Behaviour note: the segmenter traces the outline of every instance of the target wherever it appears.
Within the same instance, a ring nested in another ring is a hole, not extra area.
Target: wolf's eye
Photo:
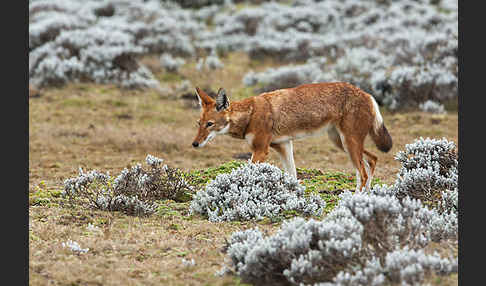
[[[207,127],[209,127],[213,125],[215,123],[211,122],[207,122]]]

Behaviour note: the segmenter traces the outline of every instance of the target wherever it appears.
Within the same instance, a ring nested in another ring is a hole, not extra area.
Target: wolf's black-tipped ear
[[[220,88],[217,95],[216,100],[216,110],[219,111],[223,110],[228,108],[230,104],[225,91],[223,88]]]

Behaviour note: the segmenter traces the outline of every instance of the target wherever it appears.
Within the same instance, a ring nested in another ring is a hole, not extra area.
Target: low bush
[[[243,83],[247,86],[262,86],[256,90],[257,93],[272,91],[277,89],[294,87],[301,84],[313,82],[318,82],[317,78],[321,79],[322,73],[320,69],[320,65],[323,61],[320,63],[309,61],[308,63],[301,65],[291,65],[278,68],[270,68],[265,71],[259,73],[255,73],[251,71],[246,74],[243,79]]]
[[[453,258],[441,258],[436,254],[428,255],[421,250],[432,241],[440,241],[450,239],[457,239],[457,216],[455,225],[448,224],[449,220],[435,210],[430,210],[418,200],[408,199],[400,200],[380,187],[375,187],[374,193],[362,193],[353,195],[349,192],[343,193],[337,207],[322,221],[311,219],[296,218],[285,222],[275,234],[266,237],[257,228],[233,233],[227,244],[226,251],[232,262],[228,269],[241,277],[243,281],[258,285],[277,284],[293,284],[334,283],[338,285],[368,285],[372,282],[378,285],[395,282],[409,283],[423,280],[424,271],[432,271],[439,275],[457,272],[457,261]],[[448,225],[449,228],[436,228],[439,224]],[[399,267],[408,261],[410,268]]]
[[[151,53],[169,53],[176,56],[193,56],[195,52],[191,37],[195,32],[202,29],[202,24],[192,18],[192,13],[184,10],[176,5],[163,4],[158,1],[128,1],[120,0],[107,3],[96,1],[54,1],[41,0],[29,2],[29,82],[39,87],[63,85],[68,82],[85,81],[100,83],[113,83],[126,88],[160,88],[159,83],[148,69],[137,61],[138,57]]]
[[[173,57],[173,56],[167,53],[165,53],[161,55],[160,60],[162,67],[168,72],[177,72],[180,66],[184,65],[185,64],[185,60],[181,58],[177,57]]]
[[[176,201],[189,201],[194,188],[189,175],[177,169],[172,168],[162,164],[163,160],[150,155],[146,156],[146,162],[150,168],[144,169],[141,164],[137,164],[129,169],[125,168],[116,178],[112,178],[108,173],[103,173],[93,170],[86,173],[80,168],[78,177],[72,178],[65,180],[63,196],[67,197],[72,204],[76,203],[88,206],[97,209],[111,211],[120,211],[130,215],[149,215],[155,212],[157,207],[156,201],[161,200],[170,199]]]
[[[428,100],[423,103],[419,105],[419,109],[426,112],[433,113],[439,113],[437,114],[445,113],[445,110],[443,105],[432,100]]]
[[[416,108],[429,100],[439,103],[458,97],[458,63],[457,59],[458,39],[456,1],[440,1],[433,3],[422,1],[409,2],[405,1],[391,1],[385,5],[380,1],[370,1],[359,3],[352,1],[341,1],[337,2],[304,0],[295,2],[293,7],[273,3],[265,4],[260,7],[238,11],[229,17],[216,16],[214,23],[221,26],[220,33],[233,35],[230,40],[219,44],[227,44],[227,49],[244,46],[252,58],[272,57],[281,61],[293,62],[290,65],[268,70],[257,74],[250,72],[243,82],[248,86],[255,85],[263,86],[258,92],[289,87],[312,82],[343,81],[352,83],[372,94],[380,104],[392,109]],[[244,35],[250,39],[238,41],[237,34]],[[318,62],[327,62],[323,66]]]
[[[131,36],[123,32],[106,30],[94,27],[82,30],[64,31],[60,32],[56,39],[37,48],[29,54],[29,76],[32,83],[37,86],[59,86],[71,81],[92,81],[98,83],[115,83],[126,88],[141,87],[155,88],[159,86],[158,81],[154,79],[152,73],[146,68],[138,64],[135,57],[143,53],[144,49],[133,44]]]
[[[437,253],[431,254],[425,254],[423,250],[412,250],[405,248],[388,253],[383,264],[376,259],[368,260],[362,269],[351,273],[343,271],[337,274],[332,283],[321,283],[318,285],[340,285],[344,286],[361,285],[386,285],[390,284],[413,285],[417,285],[422,283],[425,276],[434,273],[440,275],[447,275],[451,273],[457,273],[458,269],[457,261],[452,259],[442,258]]]
[[[399,151],[394,158],[401,163],[401,167],[397,175],[397,178],[393,187],[397,197],[402,198],[406,196],[419,199],[425,202],[437,205],[441,199],[441,195],[444,190],[452,191],[458,188],[458,155],[455,143],[444,138],[442,139],[418,138],[413,143],[405,145],[405,150]]]
[[[197,192],[191,203],[190,209],[191,213],[204,215],[213,222],[240,220],[260,220],[265,217],[274,218],[286,211],[295,211],[307,215],[321,216],[326,203],[318,196],[312,194],[308,198],[304,196],[304,188],[293,178],[276,167],[267,163],[249,163],[232,171],[228,174],[221,174],[206,185],[205,189]]]

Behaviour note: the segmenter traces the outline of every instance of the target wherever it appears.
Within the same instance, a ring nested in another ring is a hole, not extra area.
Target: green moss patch
[[[245,163],[241,161],[237,161],[233,160],[225,163],[217,167],[209,168],[202,170],[197,170],[190,172],[190,175],[194,177],[194,181],[197,185],[197,186],[201,187],[205,185],[216,177],[217,175],[225,173],[229,173],[233,170],[243,165]]]
[[[62,190],[51,189],[49,190],[46,186],[44,181],[41,181],[38,186],[36,186],[33,192],[29,192],[29,206],[46,206],[57,205],[62,200],[61,196]]]

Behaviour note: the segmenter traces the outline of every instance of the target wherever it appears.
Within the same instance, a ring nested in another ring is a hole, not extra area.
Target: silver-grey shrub
[[[266,217],[275,217],[286,211],[296,211],[306,215],[321,215],[325,206],[325,201],[316,195],[304,196],[305,187],[301,186],[296,179],[283,172],[279,168],[267,163],[248,163],[234,170],[228,174],[221,174],[206,185],[205,189],[197,192],[193,198],[190,208],[191,213],[206,216],[210,221],[215,222],[242,220],[260,220]]]
[[[144,49],[133,44],[131,35],[118,31],[109,31],[95,27],[82,30],[61,31],[54,41],[45,44],[31,52],[29,56],[29,74],[31,82],[37,86],[54,85],[61,85],[71,81],[84,81],[89,80],[99,83],[115,83],[127,88],[138,87],[158,87],[158,82],[147,68],[138,64],[134,57],[143,53]]]
[[[112,83],[129,88],[160,88],[159,83],[148,69],[139,63],[137,59],[141,56],[150,53],[168,53],[178,56],[192,56],[196,52],[190,36],[203,28],[202,24],[192,18],[192,13],[174,5],[165,4],[158,1],[134,1],[120,0],[107,2],[66,0],[67,1],[42,0],[29,2],[29,81],[36,86],[54,86],[72,82],[81,82]]]
[[[181,58],[177,57],[173,57],[171,54],[165,53],[161,55],[160,60],[162,66],[166,71],[171,72],[177,72],[180,66],[184,65],[185,64],[185,60]]]
[[[432,100],[427,100],[419,105],[419,109],[420,109],[423,111],[433,113],[439,113],[437,114],[445,113],[445,110],[443,105]]]
[[[252,75],[253,80],[245,79],[245,83],[251,82],[266,90],[304,83],[330,81],[346,81],[357,85],[375,96],[378,102],[392,109],[415,107],[429,100],[439,103],[456,98],[458,94],[458,24],[457,0],[427,1],[329,1],[295,0],[290,5],[274,1],[237,9],[230,1],[201,1],[211,5],[200,10],[184,9],[174,1],[146,1],[120,0],[105,2],[96,1],[54,0],[29,1],[29,78],[36,85],[49,85],[79,80],[116,83],[129,82],[126,86],[150,86],[146,71],[130,70],[130,77],[118,74],[116,57],[121,54],[100,57],[116,68],[111,75],[108,66],[99,65],[97,75],[85,68],[85,61],[73,53],[68,53],[52,42],[63,32],[98,28],[111,32],[123,33],[131,36],[130,45],[120,46],[133,58],[146,54],[157,54],[168,53],[174,56],[187,58],[215,53],[222,54],[229,51],[245,51],[254,59],[266,57],[301,65],[306,61],[317,62],[326,59],[329,64],[273,71],[273,75]],[[215,58],[208,57],[207,62],[213,67],[219,67]],[[312,73],[299,76],[299,71],[314,69]],[[110,42],[97,47],[102,54]],[[132,46],[143,51],[134,53]]]
[[[359,254],[361,242],[359,235],[362,231],[362,226],[348,216],[335,215],[332,219],[328,219],[329,223],[325,224],[313,219],[308,220],[298,217],[283,223],[280,229],[274,235],[265,237],[257,228],[233,233],[228,242],[226,253],[230,258],[234,270],[245,282],[254,283],[260,285],[298,283],[304,282],[309,283],[332,277],[337,274],[343,264]]]
[[[456,188],[452,190],[446,190],[442,192],[441,196],[441,200],[438,204],[438,210],[442,212],[446,212],[455,211],[457,215],[458,209],[458,188]]]
[[[327,59],[323,58],[319,60],[310,60],[306,63],[301,65],[289,65],[278,68],[270,68],[262,72],[257,73],[250,71],[243,77],[243,83],[247,86],[254,86],[258,85],[263,86],[256,91],[258,92],[265,92],[283,88],[290,88],[305,83],[310,83],[322,81],[329,81],[333,78],[331,74],[324,75],[321,70],[321,66],[325,64],[326,60]]]
[[[114,180],[117,185],[113,186],[113,178],[107,173],[101,173],[95,170],[90,171],[86,173],[80,168],[78,177],[66,179],[64,182],[64,190],[63,195],[68,198],[71,204],[85,204],[89,207],[100,210],[109,211],[119,211],[131,215],[150,215],[157,209],[155,204],[142,201],[131,189],[129,191],[119,187],[121,181],[127,181],[125,177],[140,173],[141,166],[137,165],[129,171],[126,169]]]
[[[395,159],[401,163],[401,167],[398,172],[394,187],[397,197],[403,197],[408,196],[426,201],[437,202],[441,194],[445,190],[453,190],[458,188],[458,158],[457,149],[453,141],[449,141],[445,138],[440,139],[422,138],[418,138],[413,143],[405,145],[405,150],[401,150],[396,154]]]
[[[205,62],[206,67],[210,70],[214,70],[216,69],[223,68],[224,66],[224,65],[217,55],[214,53],[213,53],[206,57]]]
[[[225,248],[231,262],[226,268],[238,275],[245,281],[259,285],[273,284],[310,285],[384,285],[399,283],[403,285],[415,285],[422,282],[427,274],[445,275],[457,272],[457,258],[424,253],[424,249],[432,243],[457,244],[458,238],[458,213],[457,158],[455,144],[445,139],[440,140],[419,138],[395,156],[403,164],[394,185],[376,185],[370,191],[353,194],[348,191],[341,193],[338,205],[321,221],[297,218],[284,222],[281,227],[275,234],[266,236],[257,229],[252,229],[233,233]],[[421,169],[432,169],[426,185],[422,172],[413,173]],[[425,195],[431,188],[435,192],[433,198]]]
[[[400,150],[394,158],[402,164],[394,184],[389,191],[399,198],[411,198],[418,199],[429,206],[434,208],[433,210],[441,214],[440,219],[431,220],[431,236],[433,240],[438,240],[457,236],[458,222],[458,155],[455,143],[444,138],[440,139],[422,138],[418,138],[413,143],[405,145],[405,150]]]
[[[317,283],[329,283],[323,285],[382,285],[393,282],[406,284],[422,281],[425,272],[431,271],[439,275],[457,272],[457,262],[454,258],[443,259],[435,255],[425,255],[421,250],[432,241],[439,242],[446,239],[457,239],[457,224],[450,229],[437,229],[437,224],[444,224],[448,219],[434,209],[430,210],[418,200],[407,198],[400,200],[389,191],[386,186],[378,186],[370,193],[361,193],[353,195],[347,191],[341,194],[339,204],[324,220],[320,221],[297,218],[285,222],[274,235],[264,236],[257,228],[233,233],[226,248],[226,252],[231,260],[230,268],[246,282],[258,285],[277,284],[307,285]],[[408,263],[409,267],[400,267]]]
[[[421,283],[427,274],[434,273],[445,275],[452,273],[457,273],[458,269],[458,264],[457,260],[444,258],[440,257],[437,253],[431,254],[427,254],[422,250],[412,250],[406,248],[393,251],[387,254],[383,266],[377,259],[373,258],[365,263],[363,268],[353,273],[343,271],[337,274],[331,283],[319,283],[320,286],[331,285],[349,286],[360,285],[364,286],[371,285],[375,286],[382,285],[389,283],[405,285],[416,285]]]
[[[458,97],[458,54],[457,1],[440,1],[433,3],[426,1],[390,1],[385,4],[381,1],[320,1],[304,0],[295,2],[292,7],[274,3],[265,4],[258,8],[244,9],[230,15],[215,16],[216,30],[229,37],[227,41],[217,42],[219,45],[228,44],[228,48],[243,47],[254,58],[269,57],[300,64],[299,68],[290,67],[297,73],[307,67],[301,63],[306,61],[317,61],[325,57],[329,63],[305,75],[293,76],[294,81],[289,81],[289,72],[275,68],[270,78],[270,70],[260,74],[253,74],[253,80],[244,80],[245,84],[253,83],[265,90],[287,87],[290,83],[294,85],[313,82],[334,81],[344,81],[352,83],[374,95],[379,103],[393,109],[416,107],[421,103],[431,100],[440,103]],[[240,35],[239,41],[235,39],[235,35]]]
[[[81,204],[96,209],[110,211],[120,211],[129,215],[149,215],[155,212],[157,205],[155,201],[165,199],[170,199],[178,201],[184,200],[188,193],[193,192],[193,187],[189,177],[179,170],[161,164],[163,160],[148,154],[145,161],[150,168],[144,169],[141,164],[137,164],[129,169],[124,168],[116,178],[111,177],[109,173],[104,173],[93,170],[85,173],[80,167],[78,177],[71,178],[64,180],[64,187],[63,196],[67,197],[72,204]]]
[[[135,58],[145,52],[145,48],[136,44],[134,36],[123,29],[109,29],[103,26],[104,20],[100,19],[96,14],[97,9],[103,8],[99,1],[87,1],[86,5],[76,1],[51,1],[49,6],[47,1],[40,1],[31,3],[30,10],[33,14],[29,26],[29,81],[37,86],[58,86],[70,82],[92,81],[98,83],[114,83],[124,87],[148,87],[155,88],[160,85],[148,69],[138,64]]]

